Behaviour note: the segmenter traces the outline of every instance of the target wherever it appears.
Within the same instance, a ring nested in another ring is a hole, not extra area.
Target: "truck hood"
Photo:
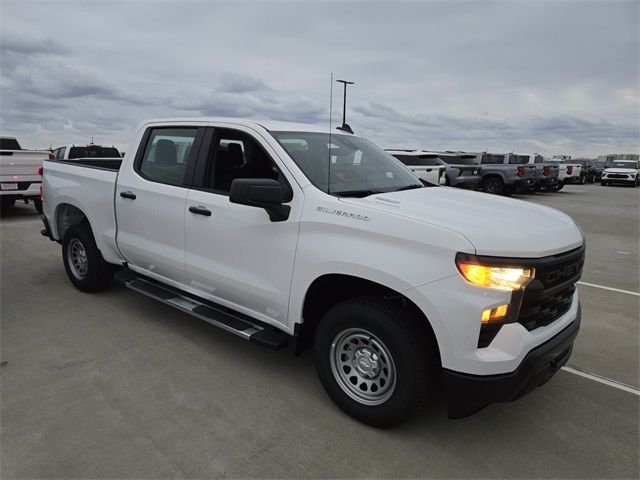
[[[528,202],[476,192],[446,187],[430,187],[419,189],[373,195],[363,198],[342,198],[342,202],[361,206],[431,224],[457,232],[468,239],[474,245],[477,254],[512,257],[536,258],[560,253],[579,247],[584,241],[581,230],[569,216],[558,210]]]

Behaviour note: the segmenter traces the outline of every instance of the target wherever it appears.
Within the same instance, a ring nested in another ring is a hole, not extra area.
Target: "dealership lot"
[[[442,398],[436,399],[423,414],[398,429],[381,431],[362,425],[340,412],[326,395],[316,377],[310,352],[297,359],[286,351],[267,351],[133,292],[115,286],[103,293],[90,295],[75,290],[66,278],[58,245],[40,237],[40,221],[32,206],[19,206],[6,213],[0,224],[2,281],[1,454],[3,477],[114,478],[169,477],[528,477],[638,478],[638,432],[640,397],[632,392],[639,387],[639,296],[627,292],[639,292],[638,206],[640,189],[595,185],[566,186],[560,193],[513,197],[562,209],[577,221],[587,236],[587,260],[582,281],[583,325],[568,367],[633,387],[628,391],[562,370],[546,385],[516,403],[494,405],[465,420],[447,420]]]

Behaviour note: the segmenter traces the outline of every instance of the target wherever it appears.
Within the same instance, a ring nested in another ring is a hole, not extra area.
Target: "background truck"
[[[53,151],[53,157],[57,160],[69,160],[81,158],[121,158],[122,156],[116,147],[112,146],[104,146],[91,143],[84,146],[72,144],[64,145],[57,148]]]
[[[558,183],[559,169],[557,163],[551,162],[545,162],[543,157],[541,155],[534,153],[535,154],[522,155],[518,155],[518,164],[531,164],[535,165],[536,169],[535,185],[532,188],[533,191],[551,191],[557,188]]]
[[[480,188],[481,184],[481,179],[480,172],[482,167],[476,164],[476,155],[464,152],[438,152],[438,156],[447,166],[445,174],[445,185],[450,186],[475,190]]]
[[[44,160],[49,158],[49,151],[23,150],[15,137],[0,137],[0,198],[2,208],[13,206],[17,200],[23,200],[27,203],[32,200],[37,211],[42,213],[42,204],[40,198],[40,188],[42,179],[38,171]]]
[[[418,150],[384,150],[388,153],[408,167],[414,174],[423,180],[435,185],[445,183],[445,176],[446,164],[435,154],[429,153]]]
[[[124,159],[90,159],[44,162],[44,235],[62,244],[63,263],[71,282],[81,291],[94,292],[107,287],[114,275],[128,287],[252,342],[277,349],[289,345],[297,354],[313,346],[317,374],[329,397],[348,414],[375,427],[390,427],[406,421],[443,384],[451,417],[467,416],[491,403],[514,400],[547,381],[568,360],[581,320],[576,283],[580,277],[585,253],[583,234],[567,214],[542,206],[463,190],[424,185],[404,166],[363,137],[304,125],[213,118],[151,121],[141,125]]]
[[[551,191],[559,191],[567,184],[578,184],[585,183],[584,177],[582,174],[582,165],[565,159],[556,159],[552,158],[547,160],[548,162],[557,164],[559,168],[558,179],[558,184],[555,186],[550,188]]]
[[[477,162],[482,165],[480,172],[482,190],[487,193],[502,195],[508,195],[520,190],[528,190],[535,185],[536,173],[536,169],[535,165],[529,164],[519,164],[519,160],[518,155],[511,153],[502,154],[482,152],[477,155]]]

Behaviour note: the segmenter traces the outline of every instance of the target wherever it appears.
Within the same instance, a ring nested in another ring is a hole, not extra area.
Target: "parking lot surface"
[[[587,237],[587,259],[580,289],[584,318],[569,367],[631,386],[625,390],[562,370],[548,383],[515,403],[493,405],[465,420],[448,420],[442,398],[436,398],[424,411],[403,427],[384,431],[364,426],[342,413],[332,404],[317,380],[310,352],[297,359],[287,351],[268,351],[129,290],[115,286],[100,294],[84,294],[71,287],[61,261],[60,246],[40,236],[41,223],[32,206],[18,206],[6,212],[0,223],[1,271],[1,415],[0,446],[2,478],[114,478],[221,477],[244,478],[376,477],[451,478],[638,478],[640,396],[634,393],[639,386],[639,296],[628,292],[639,292],[638,206],[640,189],[595,185],[566,186],[560,193],[513,197],[558,208],[573,216]]]

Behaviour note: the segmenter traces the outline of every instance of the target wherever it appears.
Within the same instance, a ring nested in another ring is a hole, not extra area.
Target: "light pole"
[[[337,83],[343,83],[344,87],[343,104],[343,121],[341,126],[337,127],[337,129],[351,133],[354,133],[350,126],[346,122],[346,101],[347,85],[352,85],[355,83],[351,81],[341,80],[336,80]]]

